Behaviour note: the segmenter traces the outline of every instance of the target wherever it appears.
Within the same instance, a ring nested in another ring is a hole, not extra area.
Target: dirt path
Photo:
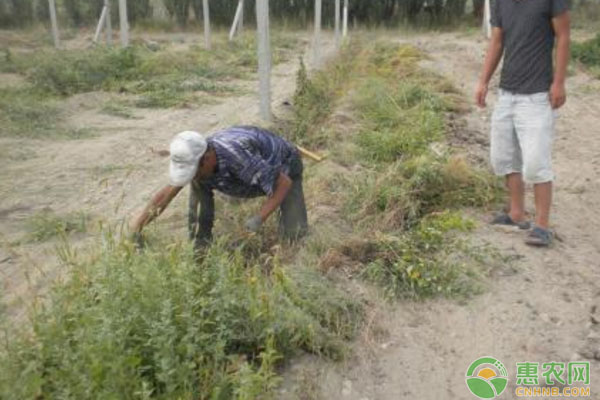
[[[600,356],[599,328],[590,322],[593,307],[600,304],[600,245],[598,205],[600,197],[600,83],[579,70],[567,81],[570,96],[566,106],[559,112],[555,156],[556,188],[553,224],[561,240],[549,250],[532,250],[523,244],[523,233],[497,231],[486,224],[487,215],[479,215],[482,224],[475,234],[476,239],[490,242],[513,259],[512,266],[493,271],[486,293],[464,304],[443,300],[414,303],[399,302],[391,305],[376,316],[374,322],[382,333],[360,339],[356,345],[356,354],[341,365],[324,365],[310,358],[292,367],[292,375],[308,375],[303,385],[321,393],[323,399],[383,400],[474,399],[465,386],[465,372],[470,363],[482,356],[494,356],[503,362],[509,371],[509,388],[502,398],[515,398],[516,362],[539,362],[583,360]],[[411,43],[427,52],[431,59],[422,64],[447,77],[469,97],[474,89],[486,43],[476,37],[459,34],[429,34],[400,40]],[[461,123],[464,142],[481,157],[486,157],[490,114],[496,97],[492,94],[489,100],[490,107],[483,111],[472,109]],[[592,359],[592,378],[600,364]],[[319,383],[306,384],[311,379]]]

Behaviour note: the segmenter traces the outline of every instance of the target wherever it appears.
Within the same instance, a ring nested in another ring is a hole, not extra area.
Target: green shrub
[[[213,245],[201,262],[196,262],[191,247],[179,245],[161,246],[156,252],[151,249],[140,255],[128,244],[120,244],[107,237],[104,248],[85,261],[74,258],[72,250],[62,249],[63,261],[74,269],[66,283],[55,287],[46,304],[38,308],[31,317],[32,326],[12,335],[0,354],[0,397],[5,399],[46,398],[81,399],[132,398],[185,399],[268,399],[276,382],[275,368],[280,358],[287,358],[300,350],[338,357],[343,349],[342,339],[354,336],[361,311],[361,305],[314,271],[302,268],[287,270],[280,267],[276,258],[266,265],[244,256],[241,249],[232,253],[221,244]]]

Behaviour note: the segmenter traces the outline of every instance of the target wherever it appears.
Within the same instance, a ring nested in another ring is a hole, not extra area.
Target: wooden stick
[[[323,161],[325,158],[324,156],[320,156],[315,153],[312,152],[301,146],[296,146],[299,151],[301,155],[314,161],[319,162]]]

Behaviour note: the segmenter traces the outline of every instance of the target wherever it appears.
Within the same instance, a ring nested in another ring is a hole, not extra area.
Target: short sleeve
[[[569,5],[569,0],[550,0],[551,15],[553,18],[556,17],[569,10],[570,6]]]
[[[490,9],[490,22],[493,27],[502,28],[502,21],[500,9],[500,0],[491,0]]]

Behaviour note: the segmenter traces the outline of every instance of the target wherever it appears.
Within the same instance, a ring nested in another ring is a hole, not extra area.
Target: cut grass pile
[[[0,397],[5,399],[46,398],[81,399],[136,398],[179,399],[268,399],[278,381],[275,366],[300,350],[336,358],[342,354],[344,340],[353,336],[360,320],[361,305],[313,269],[283,270],[275,256],[266,264],[249,257],[240,250],[232,252],[225,247],[223,241],[212,246],[200,263],[196,261],[191,247],[179,244],[157,247],[157,252],[149,251],[139,255],[130,245],[116,243],[110,238],[104,238],[105,247],[83,260],[73,258],[73,250],[62,251],[64,262],[73,268],[69,281],[57,286],[44,306],[39,306],[33,314],[33,332],[19,332],[0,353]]]

